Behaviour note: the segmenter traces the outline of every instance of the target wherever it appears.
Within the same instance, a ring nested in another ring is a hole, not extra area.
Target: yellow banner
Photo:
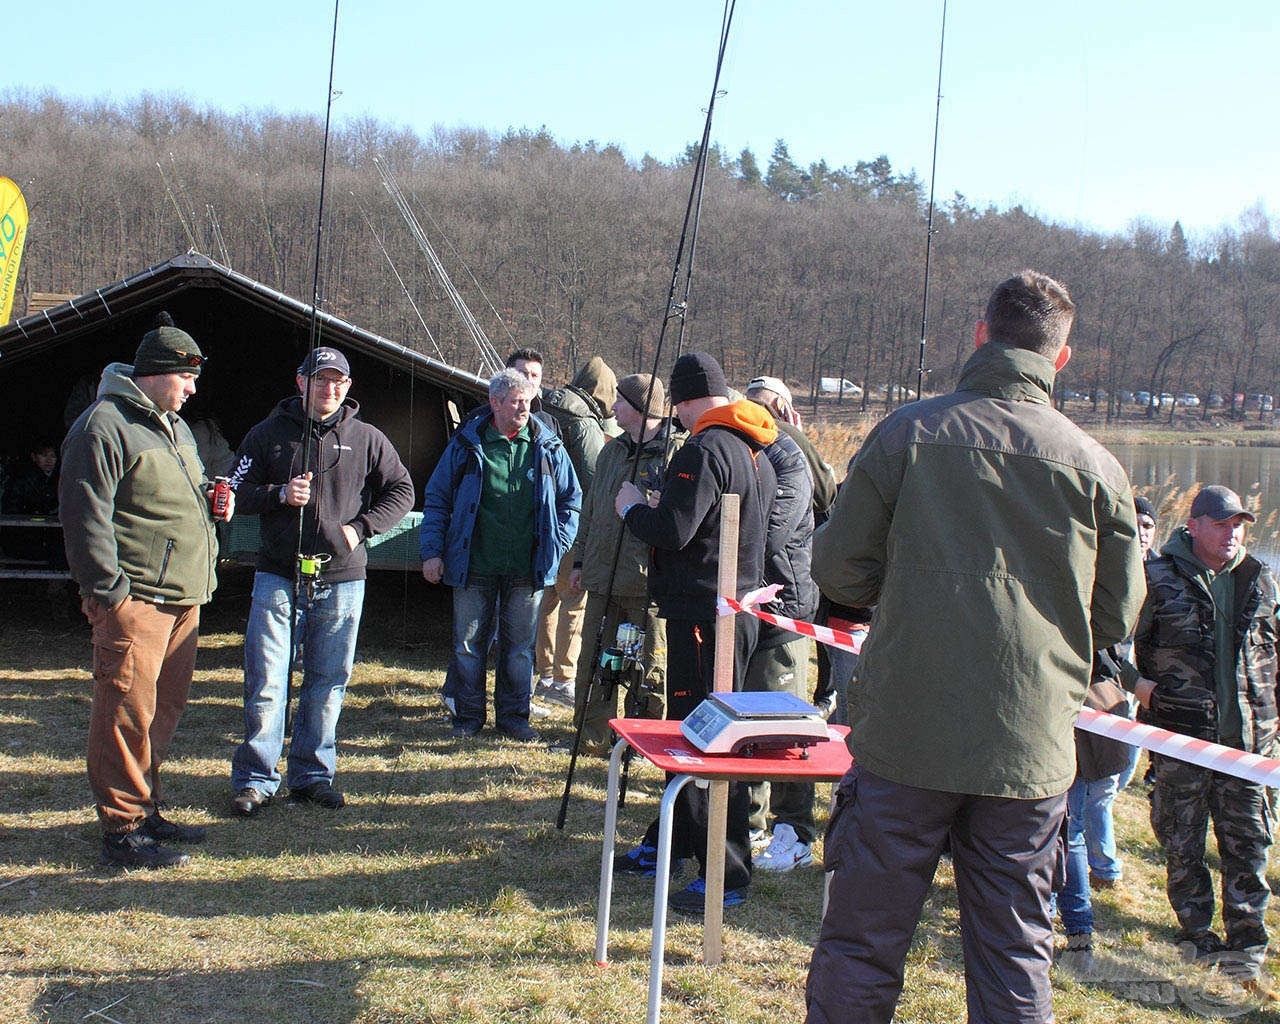
[[[19,267],[28,225],[28,212],[25,200],[18,186],[9,178],[0,176],[0,327],[9,322],[16,286]]]

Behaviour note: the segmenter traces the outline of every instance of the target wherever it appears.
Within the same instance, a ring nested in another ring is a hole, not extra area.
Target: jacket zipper
[[[167,573],[167,569],[175,544],[174,539],[167,539],[166,542],[165,550],[156,584],[158,588],[163,585]]]

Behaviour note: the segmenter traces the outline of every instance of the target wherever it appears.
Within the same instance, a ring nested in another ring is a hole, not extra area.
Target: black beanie
[[[1145,515],[1149,517],[1154,521],[1158,521],[1158,516],[1155,507],[1149,499],[1141,495],[1135,495],[1134,498],[1135,511],[1137,515]]]
[[[728,398],[729,392],[726,378],[720,365],[710,354],[703,352],[692,352],[681,356],[674,364],[668,389],[669,399],[673,406],[686,401],[715,396]]]
[[[156,375],[187,372],[198,375],[201,371],[205,358],[193,338],[186,332],[173,325],[172,317],[164,311],[157,316],[155,328],[144,335],[135,355],[133,378]]]

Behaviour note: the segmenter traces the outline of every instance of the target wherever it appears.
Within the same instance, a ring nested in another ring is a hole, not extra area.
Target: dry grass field
[[[652,885],[625,878],[616,885],[610,966],[592,964],[605,771],[598,759],[582,763],[563,832],[553,826],[567,759],[485,734],[474,743],[452,741],[437,699],[447,650],[447,603],[426,594],[421,580],[380,576],[370,588],[359,660],[340,730],[339,782],[350,802],[339,813],[274,804],[249,822],[230,817],[227,765],[240,728],[241,631],[247,606],[248,576],[231,572],[207,614],[193,696],[165,773],[175,818],[210,829],[187,868],[158,872],[116,872],[97,867],[99,837],[81,762],[90,695],[88,629],[76,618],[60,622],[40,583],[0,587],[0,1021],[117,1024],[390,1024],[394,1022],[607,1022],[643,1019]],[[1124,889],[1097,896],[1100,948],[1091,969],[1065,964],[1055,970],[1059,1020],[1092,1024],[1202,1020],[1205,1008],[1276,1022],[1280,1015],[1197,988],[1171,959],[1172,919],[1162,891],[1162,868],[1144,820],[1145,800],[1136,786],[1121,796],[1119,829],[1128,872]],[[724,963],[713,970],[700,965],[700,928],[676,917],[669,932],[664,1021],[760,1024],[801,1020],[808,957],[819,925],[822,874],[817,866],[772,878],[759,872],[746,905],[728,911]],[[945,862],[911,954],[899,1021],[950,1024],[965,1017],[955,896]],[[624,840],[633,839],[655,811],[661,777],[637,765],[619,829]],[[541,726],[549,739],[569,737],[569,713],[561,711]]]

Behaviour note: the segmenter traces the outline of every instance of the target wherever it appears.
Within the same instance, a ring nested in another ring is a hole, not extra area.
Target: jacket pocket
[[[1249,641],[1253,646],[1264,647],[1274,647],[1277,639],[1277,632],[1274,624],[1270,617],[1264,618],[1260,617],[1252,620],[1249,629]]]
[[[823,868],[825,872],[831,872],[837,869],[841,861],[841,852],[844,845],[843,838],[838,830],[839,822],[846,811],[851,808],[856,798],[859,769],[855,763],[849,770],[839,784],[834,795],[834,802],[824,834],[823,849]]]
[[[1175,648],[1198,647],[1202,640],[1202,634],[1200,617],[1195,606],[1185,601],[1172,602],[1156,620],[1154,634],[1154,646],[1161,648]]]
[[[94,644],[93,670],[95,686],[109,687],[123,693],[128,693],[132,688],[135,671],[134,641],[130,638],[123,637]]]

